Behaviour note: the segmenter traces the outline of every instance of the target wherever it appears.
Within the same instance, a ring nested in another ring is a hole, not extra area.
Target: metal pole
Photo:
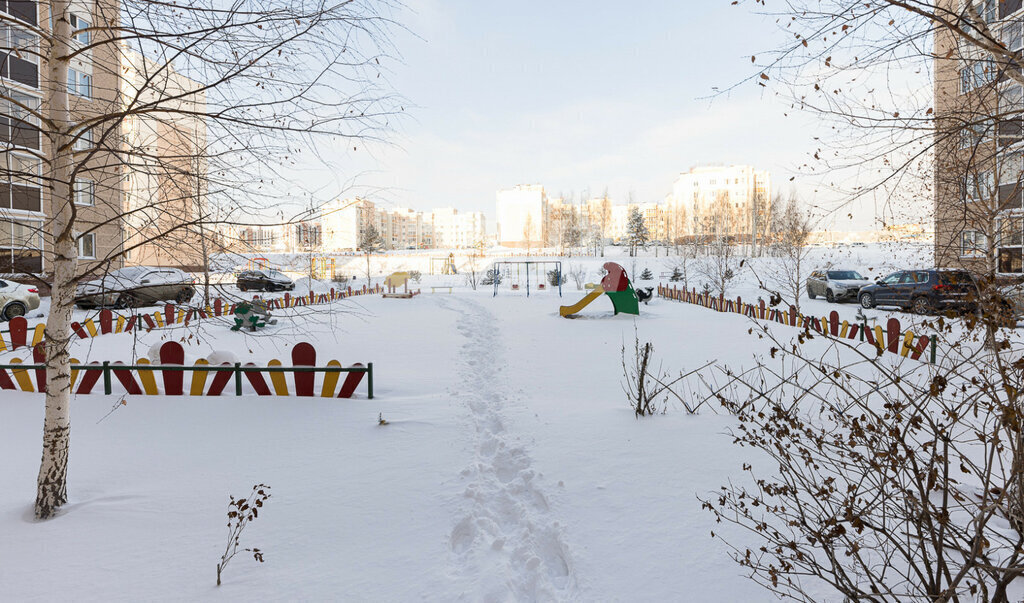
[[[241,365],[238,361],[234,365],[234,370],[235,384],[236,396],[242,396],[242,380],[241,382],[242,373],[240,369]]]
[[[369,362],[367,366],[367,370],[368,372],[367,376],[368,380],[368,399],[373,399],[373,363]]]
[[[109,361],[103,361],[103,371],[104,393],[106,395],[110,395],[112,392],[112,388],[110,372]]]

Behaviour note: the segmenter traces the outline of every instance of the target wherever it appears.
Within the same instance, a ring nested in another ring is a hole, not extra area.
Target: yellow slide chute
[[[578,313],[585,307],[602,295],[604,295],[604,290],[599,285],[578,302],[575,304],[568,306],[561,306],[559,309],[560,316],[565,317]]]

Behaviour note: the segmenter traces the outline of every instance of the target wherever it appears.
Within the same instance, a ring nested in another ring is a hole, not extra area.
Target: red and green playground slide
[[[603,266],[607,273],[593,291],[575,304],[568,306],[561,306],[559,312],[562,317],[572,318],[584,308],[603,294],[608,295],[612,302],[615,314],[622,313],[639,315],[639,300],[622,266],[614,262],[607,262]]]

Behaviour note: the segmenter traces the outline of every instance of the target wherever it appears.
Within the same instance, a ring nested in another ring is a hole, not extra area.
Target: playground
[[[233,390],[235,375],[219,396],[206,395],[215,375],[207,375],[205,395],[188,395],[193,375],[184,376],[184,395],[170,395],[159,375],[156,395],[131,395],[115,373],[108,396],[101,376],[92,393],[74,396],[69,505],[59,519],[39,525],[28,520],[39,457],[39,393],[2,392],[0,463],[0,593],[8,600],[59,599],[46,567],[62,567],[60,590],[87,599],[143,600],[165,592],[180,600],[281,598],[399,600],[630,600],[658,600],[717,601],[724,582],[735,600],[765,601],[764,593],[746,580],[711,531],[739,537],[702,510],[696,497],[716,489],[750,460],[727,434],[734,418],[706,409],[693,416],[672,402],[664,415],[637,421],[622,394],[622,354],[637,338],[654,343],[658,361],[674,372],[718,361],[738,370],[770,357],[771,344],[748,334],[754,318],[662,296],[639,304],[634,292],[655,282],[634,279],[628,258],[588,258],[580,289],[569,279],[560,294],[545,276],[554,266],[531,266],[529,297],[524,275],[474,289],[466,284],[463,266],[456,275],[425,275],[408,298],[404,276],[390,280],[398,299],[387,298],[386,274],[370,294],[330,299],[325,281],[310,304],[269,303],[275,323],[250,331],[232,331],[232,314],[178,321],[162,318],[163,325],[105,334],[97,316],[98,335],[75,339],[71,352],[82,365],[110,360],[132,366],[161,354],[168,341],[182,346],[182,365],[235,363],[262,369],[270,395],[262,395],[243,374],[240,396]],[[228,495],[244,494],[256,483],[271,484],[274,495],[241,540],[266,552],[265,564],[238,557],[217,591],[212,570],[223,544],[223,514]],[[338,395],[349,376],[315,373],[282,375],[283,392],[265,366],[291,367],[296,359],[319,367],[373,365],[372,400],[365,379],[344,397]],[[0,352],[0,363],[32,360],[30,345]],[[780,321],[763,321],[779,337],[795,337],[798,330]],[[823,354],[838,354],[824,337],[806,344]],[[896,353],[884,355],[885,362],[920,362]],[[881,310],[870,315],[881,323],[890,315]],[[833,306],[851,319],[853,308]],[[611,261],[624,270],[602,270]],[[757,296],[740,290],[752,304]]]

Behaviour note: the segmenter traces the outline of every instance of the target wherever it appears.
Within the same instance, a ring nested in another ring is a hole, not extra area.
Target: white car
[[[858,272],[851,270],[814,270],[806,281],[807,294],[810,299],[814,299],[818,296],[824,296],[828,302],[832,303],[846,299],[857,299],[861,288],[870,284],[870,281],[862,276]]]
[[[37,309],[40,305],[40,298],[36,287],[10,281],[0,280],[0,319],[9,320],[18,316],[24,316],[29,311]]]

